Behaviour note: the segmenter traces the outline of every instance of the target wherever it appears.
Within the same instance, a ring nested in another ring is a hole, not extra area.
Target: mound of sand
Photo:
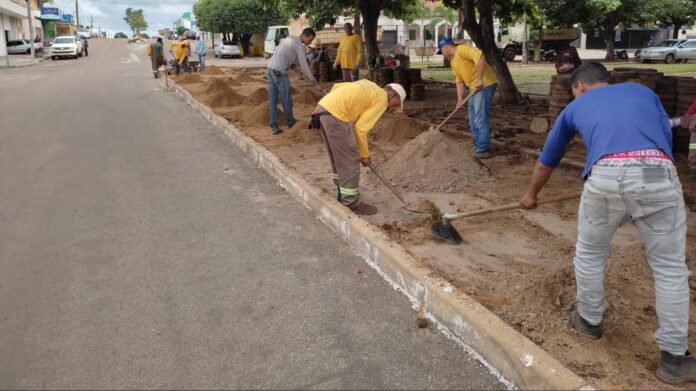
[[[246,97],[247,98],[247,102],[251,104],[260,104],[268,101],[268,92],[266,88],[258,88],[251,94]]]
[[[240,122],[247,126],[270,126],[270,118],[268,105],[257,105],[247,110],[242,110],[227,120],[234,122]],[[280,127],[285,125],[284,115],[282,110],[278,108]]]
[[[231,92],[231,90],[227,83],[223,79],[219,78],[211,78],[204,82],[204,83],[198,90],[199,93],[204,94],[208,94],[210,95],[222,92]]]
[[[290,129],[284,129],[283,138],[287,140],[292,140],[301,142],[307,144],[314,144],[323,142],[319,129],[308,129],[308,122],[306,121],[298,120],[297,124]]]
[[[240,74],[236,79],[237,82],[240,83],[254,83],[258,82],[257,80],[250,76],[246,74]]]
[[[192,84],[202,82],[202,79],[200,75],[186,72],[182,74],[176,79],[177,83],[184,85]]]
[[[312,91],[308,90],[303,90],[293,97],[293,102],[298,104],[315,105],[316,105],[319,100],[314,94]]]
[[[404,115],[399,115],[392,118],[386,119],[378,122],[374,129],[370,133],[374,138],[375,140],[392,142],[400,144],[407,142],[415,138],[424,132],[428,130],[429,126],[417,120]]]
[[[244,97],[238,94],[233,91],[229,90],[212,94],[204,94],[200,96],[201,101],[210,107],[215,109],[220,108],[225,108],[239,105],[243,103],[245,99]]]
[[[224,75],[225,73],[223,70],[216,66],[212,65],[211,66],[207,66],[204,71],[200,72],[204,75]]]
[[[470,145],[449,137],[440,132],[428,131],[421,134],[407,144],[387,161],[384,167],[385,175],[395,183],[410,191],[452,192],[477,183],[490,181],[490,175],[474,160]]]

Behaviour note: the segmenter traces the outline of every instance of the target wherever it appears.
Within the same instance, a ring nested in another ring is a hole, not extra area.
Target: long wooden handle
[[[451,214],[445,214],[442,219],[448,220],[452,220],[491,213],[500,211],[511,210],[521,208],[520,202],[516,202],[489,208],[466,212]],[[574,194],[570,194],[548,198],[537,202],[537,205],[541,205],[576,199],[580,197],[582,193],[576,193]]]
[[[382,181],[384,185],[388,187],[391,191],[402,203],[406,204],[406,202],[401,193],[397,191],[375,167],[370,163],[369,162],[368,166],[377,177]]]
[[[455,106],[455,109],[435,128],[436,132],[437,131],[447,122],[450,120],[453,115],[457,112],[459,108]],[[474,90],[470,92],[470,93],[465,99],[462,105],[467,102],[470,97],[474,95],[474,94],[478,91]]]

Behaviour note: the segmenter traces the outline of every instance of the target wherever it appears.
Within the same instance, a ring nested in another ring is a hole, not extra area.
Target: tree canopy
[[[140,31],[148,29],[148,24],[144,17],[144,13],[142,9],[135,10],[130,7],[125,10],[125,14],[124,21],[128,24],[132,31],[134,35],[140,33]]]
[[[120,39],[124,38],[128,38],[128,37],[125,33],[121,32],[117,32],[116,34],[115,32],[114,38]]]

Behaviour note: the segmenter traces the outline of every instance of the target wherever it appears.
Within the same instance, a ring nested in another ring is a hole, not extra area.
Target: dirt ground
[[[638,232],[632,224],[622,227],[614,238],[605,277],[606,303],[603,339],[591,342],[578,336],[568,321],[575,304],[575,289],[572,263],[577,227],[577,201],[542,206],[533,211],[511,211],[459,220],[453,223],[465,241],[459,247],[445,244],[429,236],[430,215],[408,212],[373,174],[363,169],[361,181],[362,199],[379,207],[379,214],[365,218],[381,229],[441,276],[472,296],[515,328],[600,389],[673,389],[654,378],[659,351],[652,338],[657,326],[652,278]],[[505,107],[495,104],[492,113],[492,129],[496,142],[493,159],[480,161],[473,159],[466,110],[461,110],[444,128],[456,135],[427,132],[429,126],[443,120],[454,106],[456,92],[450,84],[428,83],[425,102],[407,101],[404,114],[386,113],[369,136],[373,161],[405,195],[409,203],[415,205],[429,199],[442,213],[469,210],[517,201],[526,189],[536,157],[526,153],[520,147],[540,150],[546,135],[529,132],[531,119],[548,111],[547,101],[539,99],[519,107]],[[278,135],[271,135],[263,70],[238,70],[209,67],[205,73],[180,76],[176,81],[240,129],[265,146],[312,183],[331,194],[337,194],[330,175],[330,167],[320,135],[307,127],[309,115],[320,98],[293,74],[294,115],[299,122],[292,128]],[[558,168],[541,196],[563,195],[582,191],[579,169]],[[696,261],[696,214],[688,212],[687,263],[692,270]],[[685,157],[678,157],[684,192],[690,200],[696,193],[696,176],[684,169]],[[567,157],[580,162],[584,161],[584,148],[576,141],[570,148]],[[696,324],[692,316],[689,341],[693,344]],[[696,285],[692,280],[692,314]],[[686,387],[696,390],[696,384],[690,383]]]

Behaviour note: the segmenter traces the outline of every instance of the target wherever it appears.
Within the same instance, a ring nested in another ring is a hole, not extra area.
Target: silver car
[[[223,41],[217,43],[214,48],[214,56],[219,58],[228,57],[241,57],[241,52],[240,47],[230,41]]]
[[[23,53],[29,54],[31,51],[31,44],[28,40],[24,39],[25,40],[12,40],[7,42],[7,52],[10,54],[25,54]],[[41,52],[43,49],[43,45],[40,43],[33,43],[36,52]]]
[[[675,57],[677,61],[686,62],[690,60],[696,61],[696,39],[688,39],[677,47],[676,53]]]
[[[682,39],[670,39],[663,41],[656,46],[647,48],[642,51],[642,61],[647,63],[654,61],[663,61],[669,64],[674,62],[677,58],[677,48],[688,40]]]

